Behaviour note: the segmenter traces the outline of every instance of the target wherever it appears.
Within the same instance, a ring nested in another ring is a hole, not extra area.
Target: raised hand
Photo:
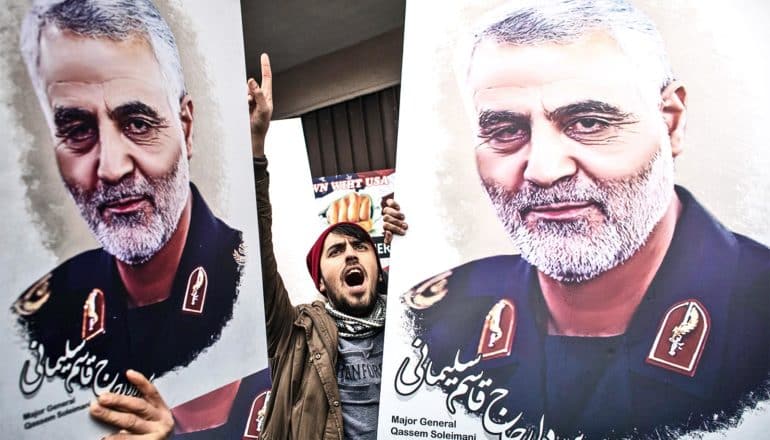
[[[264,142],[271,118],[273,110],[272,87],[272,73],[269,58],[267,54],[263,53],[260,58],[262,75],[261,86],[252,78],[247,79],[248,98],[250,118],[250,123],[252,151],[254,157],[259,157],[264,156]]]

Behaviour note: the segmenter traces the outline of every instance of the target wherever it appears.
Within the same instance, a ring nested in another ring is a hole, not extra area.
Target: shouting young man
[[[251,78],[248,83],[251,112],[252,141],[258,210],[269,353],[273,385],[263,433],[266,438],[291,439],[375,439],[378,415],[386,301],[385,296],[386,281],[372,240],[367,231],[351,221],[332,225],[321,233],[307,255],[307,267],[318,290],[327,300],[294,306],[277,270],[271,235],[271,208],[268,190],[269,178],[264,150],[264,139],[272,111],[271,80],[270,67],[267,55],[262,55],[263,80],[261,87]],[[394,223],[401,216],[389,207],[384,211],[394,215]],[[398,232],[393,226],[385,225],[388,229]]]

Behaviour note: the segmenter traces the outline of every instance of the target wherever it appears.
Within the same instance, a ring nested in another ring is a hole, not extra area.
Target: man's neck
[[[181,260],[191,221],[192,194],[189,195],[176,229],[167,243],[147,262],[139,265],[129,265],[118,260],[117,268],[130,300],[131,306],[140,307],[163,301],[169,297],[175,276]]]
[[[589,281],[575,284],[564,284],[538,272],[539,283],[549,312],[548,327],[549,334],[571,336],[594,336],[605,337],[624,334],[638,306],[644,297],[667,252],[673,238],[675,227],[681,212],[682,205],[675,193],[669,207],[651,233],[646,243],[630,258],[624,263]]]

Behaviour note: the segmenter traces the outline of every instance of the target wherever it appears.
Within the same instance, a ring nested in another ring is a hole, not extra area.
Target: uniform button
[[[316,360],[320,359],[321,357],[321,355],[317,353],[314,356]]]
[[[338,400],[334,400],[332,403],[332,404],[334,407],[338,407],[340,406],[340,402]]]

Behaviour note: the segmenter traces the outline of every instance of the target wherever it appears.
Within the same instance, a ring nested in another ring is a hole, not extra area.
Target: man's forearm
[[[263,156],[254,158],[255,187],[258,210],[258,221],[263,282],[265,314],[269,357],[273,358],[276,352],[283,352],[279,348],[283,335],[288,334],[295,318],[296,312],[289,299],[288,293],[278,271],[272,243],[272,213],[269,195],[269,175],[267,171],[267,159]]]

